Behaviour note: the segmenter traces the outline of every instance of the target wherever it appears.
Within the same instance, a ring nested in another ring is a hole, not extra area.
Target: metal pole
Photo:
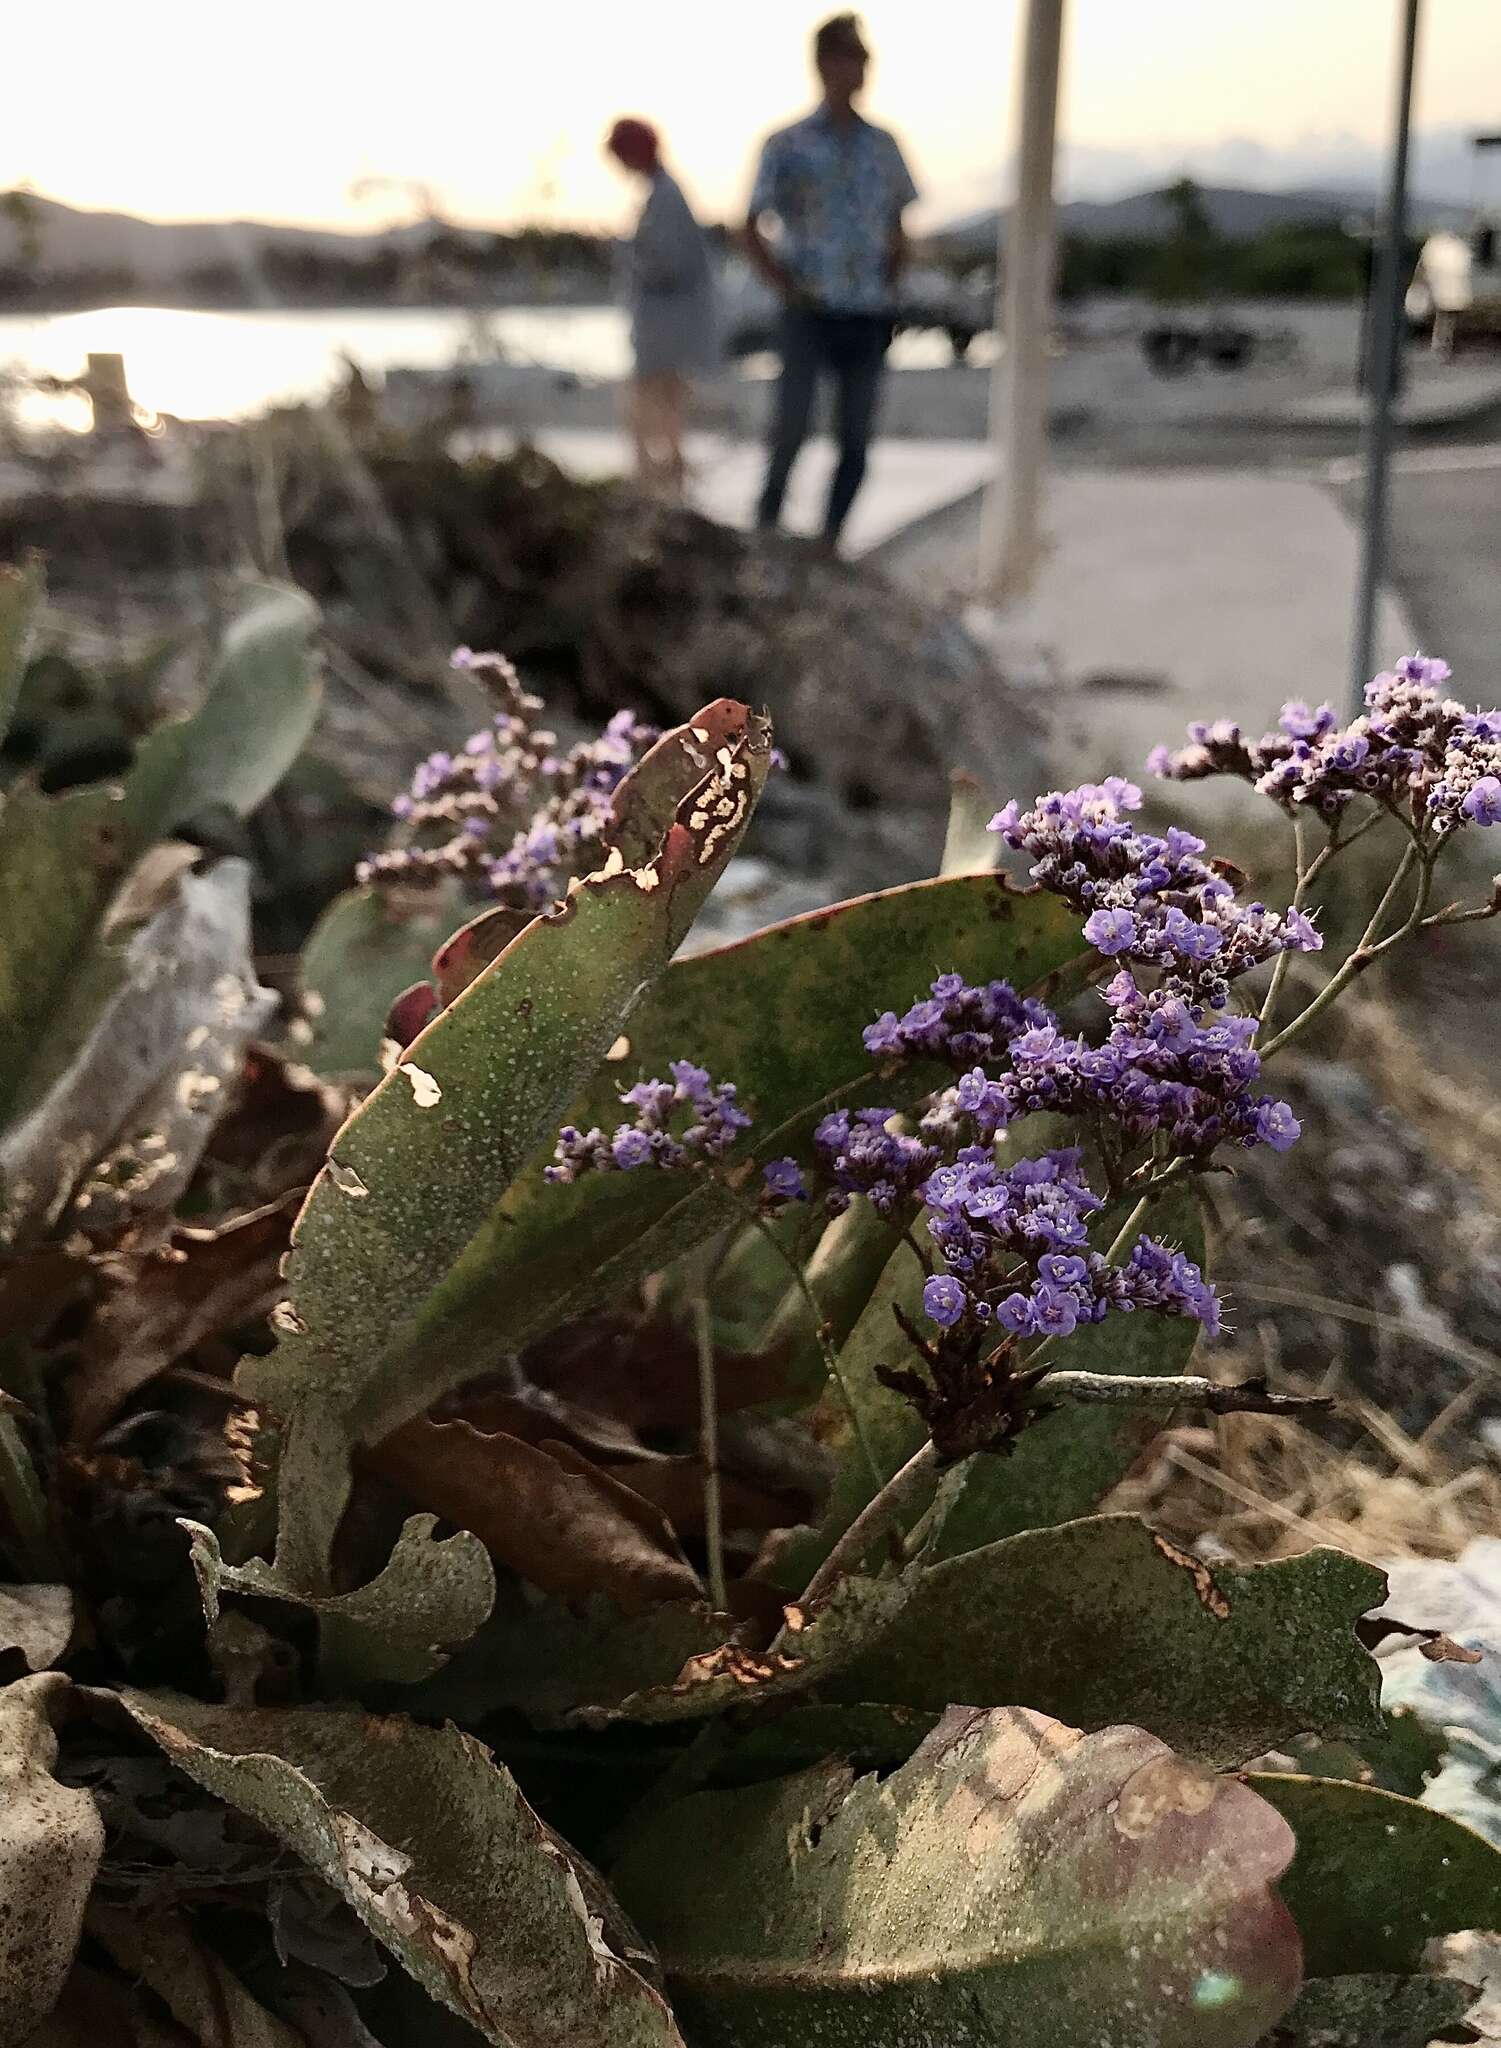
[[[1047,434],[1048,343],[1053,299],[1054,231],[1053,179],[1065,0],[1027,0],[1018,102],[1017,191],[1008,221],[1003,213],[998,239],[998,262],[1005,278],[1001,345],[992,378],[990,433],[994,469],[982,509],[979,574],[980,594],[1002,603],[1026,595],[1042,555],[1040,498]]]
[[[1376,611],[1386,564],[1388,527],[1389,471],[1393,412],[1400,355],[1400,313],[1403,290],[1402,267],[1406,236],[1407,188],[1411,111],[1420,0],[1404,0],[1403,36],[1394,134],[1372,302],[1371,381],[1364,439],[1365,483],[1362,548],[1352,653],[1351,699],[1353,716],[1364,709],[1364,687],[1374,669]]]

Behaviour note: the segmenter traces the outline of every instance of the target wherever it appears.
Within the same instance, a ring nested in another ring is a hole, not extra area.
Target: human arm
[[[763,147],[742,233],[742,243],[749,261],[760,276],[784,301],[791,302],[801,294],[798,281],[765,230],[763,223],[768,214],[782,214],[783,156],[779,137],[773,135]]]
[[[899,146],[893,137],[891,141],[892,173],[891,216],[887,243],[886,280],[895,295],[910,260],[911,248],[903,223],[904,212],[918,197],[917,187]]]

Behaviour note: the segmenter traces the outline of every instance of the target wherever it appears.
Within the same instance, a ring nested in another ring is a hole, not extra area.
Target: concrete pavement
[[[994,638],[1010,673],[1019,661],[1033,672],[1052,727],[1051,767],[1060,780],[1139,770],[1153,744],[1176,741],[1191,718],[1229,717],[1260,733],[1289,696],[1345,702],[1357,563],[1357,531],[1325,488],[1308,478],[1196,469],[1187,471],[1061,471],[1050,481],[1047,525],[1053,546],[1030,603],[999,620],[972,602],[979,516],[976,502],[955,507],[878,551],[882,570],[932,597],[947,589],[960,604],[971,598],[967,621]],[[1415,631],[1402,603],[1389,590],[1382,597],[1376,642],[1385,661],[1413,648]],[[1224,784],[1181,785],[1182,808],[1224,802]]]

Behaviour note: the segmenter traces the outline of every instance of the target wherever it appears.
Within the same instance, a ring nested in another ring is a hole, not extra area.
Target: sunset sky
[[[801,0],[565,0],[474,6],[472,0],[369,0],[358,8],[325,0],[261,0],[251,9],[206,8],[201,0],[144,0],[127,8],[86,0],[63,15],[22,8],[6,26],[7,107],[0,128],[0,188],[22,183],[75,204],[177,219],[245,217],[363,226],[412,213],[407,181],[424,181],[449,217],[501,224],[525,218],[614,223],[627,200],[599,152],[599,134],[620,111],[646,113],[664,128],[674,162],[707,214],[739,207],[758,136],[809,101],[806,36],[827,9]],[[1251,183],[1285,183],[1339,168],[1386,133],[1398,0],[1264,0],[1233,7],[1196,0],[1071,0],[1064,116],[1067,185],[1076,192],[1113,190],[1180,167]],[[987,203],[998,193],[1009,105],[1016,8],[999,0],[875,0],[863,12],[878,55],[869,110],[898,129],[918,173],[931,217]],[[1501,0],[1426,0],[1417,120],[1424,129],[1501,124]]]

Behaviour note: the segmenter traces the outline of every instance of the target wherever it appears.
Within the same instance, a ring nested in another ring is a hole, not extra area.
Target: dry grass
[[[1286,1418],[1248,1415],[1219,1418],[1214,1427],[1186,1426],[1167,1431],[1105,1505],[1108,1510],[1138,1513],[1186,1548],[1203,1546],[1248,1563],[1286,1557],[1319,1545],[1335,1545],[1376,1564],[1399,1556],[1456,1557],[1474,1535],[1501,1535],[1501,1467],[1475,1459],[1462,1425],[1481,1384],[1476,1381],[1417,1438],[1407,1436],[1385,1413],[1367,1403],[1345,1400],[1341,1412],[1362,1431],[1354,1445],[1333,1446]],[[1223,1377],[1235,1379],[1257,1369],[1252,1360],[1231,1358],[1222,1361]]]

